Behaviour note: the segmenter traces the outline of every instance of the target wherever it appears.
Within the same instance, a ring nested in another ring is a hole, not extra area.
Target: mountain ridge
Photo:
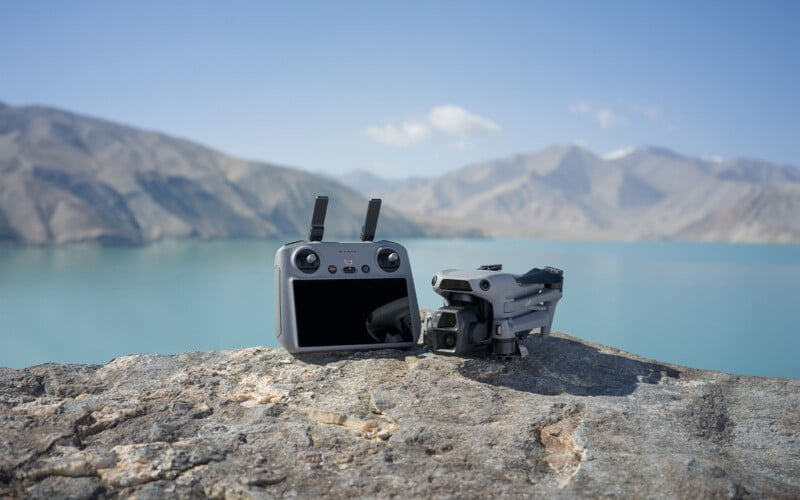
[[[306,234],[315,194],[327,194],[332,200],[327,226],[329,236],[354,237],[359,234],[367,202],[360,194],[338,183],[314,176],[302,170],[234,158],[203,145],[164,134],[42,106],[1,107],[0,112],[0,242],[15,244],[56,244],[86,242],[141,244],[164,238],[296,238]],[[378,233],[399,236],[426,236],[435,230],[385,207]]]
[[[775,186],[800,186],[800,168],[750,159],[722,160],[687,157],[665,148],[650,146],[634,148],[612,157],[602,157],[577,145],[551,146],[531,154],[519,154],[491,161],[476,163],[415,184],[412,188],[402,186],[377,193],[391,206],[402,207],[409,213],[422,217],[435,217],[447,214],[472,221],[490,237],[536,237],[582,239],[683,239],[711,241],[800,243],[800,212],[793,211],[800,203],[799,191],[793,188],[779,189]],[[759,206],[758,216],[745,210],[748,205]]]
[[[0,102],[0,243],[43,245],[82,242],[142,244],[164,238],[295,238],[305,236],[315,194],[328,194],[332,200],[327,236],[350,238],[358,236],[367,196],[384,198],[384,208],[379,232],[397,237],[426,236],[472,236],[634,240],[665,239],[770,243],[800,243],[800,168],[746,158],[731,160],[686,156],[659,146],[625,148],[602,156],[576,145],[552,146],[536,152],[474,163],[433,178],[385,179],[369,171],[353,172],[333,178],[293,168],[231,157],[205,145],[169,135],[44,106],[13,107]]]

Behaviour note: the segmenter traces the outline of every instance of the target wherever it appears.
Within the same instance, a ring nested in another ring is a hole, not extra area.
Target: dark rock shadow
[[[632,359],[623,355],[603,353],[599,349],[576,340],[552,336],[545,340],[540,335],[531,335],[521,343],[529,355],[508,360],[472,359],[466,361],[460,372],[466,377],[480,382],[508,387],[512,389],[545,395],[557,395],[565,393],[580,396],[624,396],[632,393],[639,384],[657,384],[663,377],[680,378],[680,371],[660,364]]]
[[[345,360],[376,359],[393,359],[404,360],[406,356],[412,356],[421,354],[426,351],[422,345],[400,349],[376,349],[352,351],[327,351],[295,353],[291,355],[298,360],[306,363],[318,365],[325,365],[329,363]]]
[[[95,372],[101,367],[97,365],[75,365],[48,363],[21,369],[13,369],[0,367],[0,404],[16,404],[34,400],[39,397],[46,395],[57,397],[75,397],[83,393],[97,394],[105,389],[104,385],[96,379]]]

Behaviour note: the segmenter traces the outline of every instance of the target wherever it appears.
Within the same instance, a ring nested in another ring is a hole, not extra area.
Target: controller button
[[[343,272],[349,274],[354,273],[356,272],[356,268],[353,266],[347,266],[343,268]]]
[[[369,273],[370,271],[370,267],[366,264],[362,266],[361,269],[363,273]]]
[[[334,265],[330,265],[328,268],[329,273],[334,274],[337,272],[337,267]]]

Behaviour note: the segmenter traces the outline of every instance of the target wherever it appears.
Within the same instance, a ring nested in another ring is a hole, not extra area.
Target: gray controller
[[[381,203],[379,199],[371,199],[360,242],[322,242],[328,197],[317,196],[308,240],[289,243],[279,248],[275,256],[275,321],[277,338],[283,347],[291,353],[317,351],[354,350],[410,347],[416,345],[420,334],[420,318],[409,258],[404,247],[392,241],[373,241]]]

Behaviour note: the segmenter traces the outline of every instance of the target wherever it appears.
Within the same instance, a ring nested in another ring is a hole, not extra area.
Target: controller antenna
[[[374,240],[381,204],[381,199],[374,198],[369,201],[365,222],[361,234],[361,241],[372,241]]]
[[[324,230],[324,225],[328,202],[328,196],[316,196],[314,209],[309,234],[309,241],[322,241]]]

